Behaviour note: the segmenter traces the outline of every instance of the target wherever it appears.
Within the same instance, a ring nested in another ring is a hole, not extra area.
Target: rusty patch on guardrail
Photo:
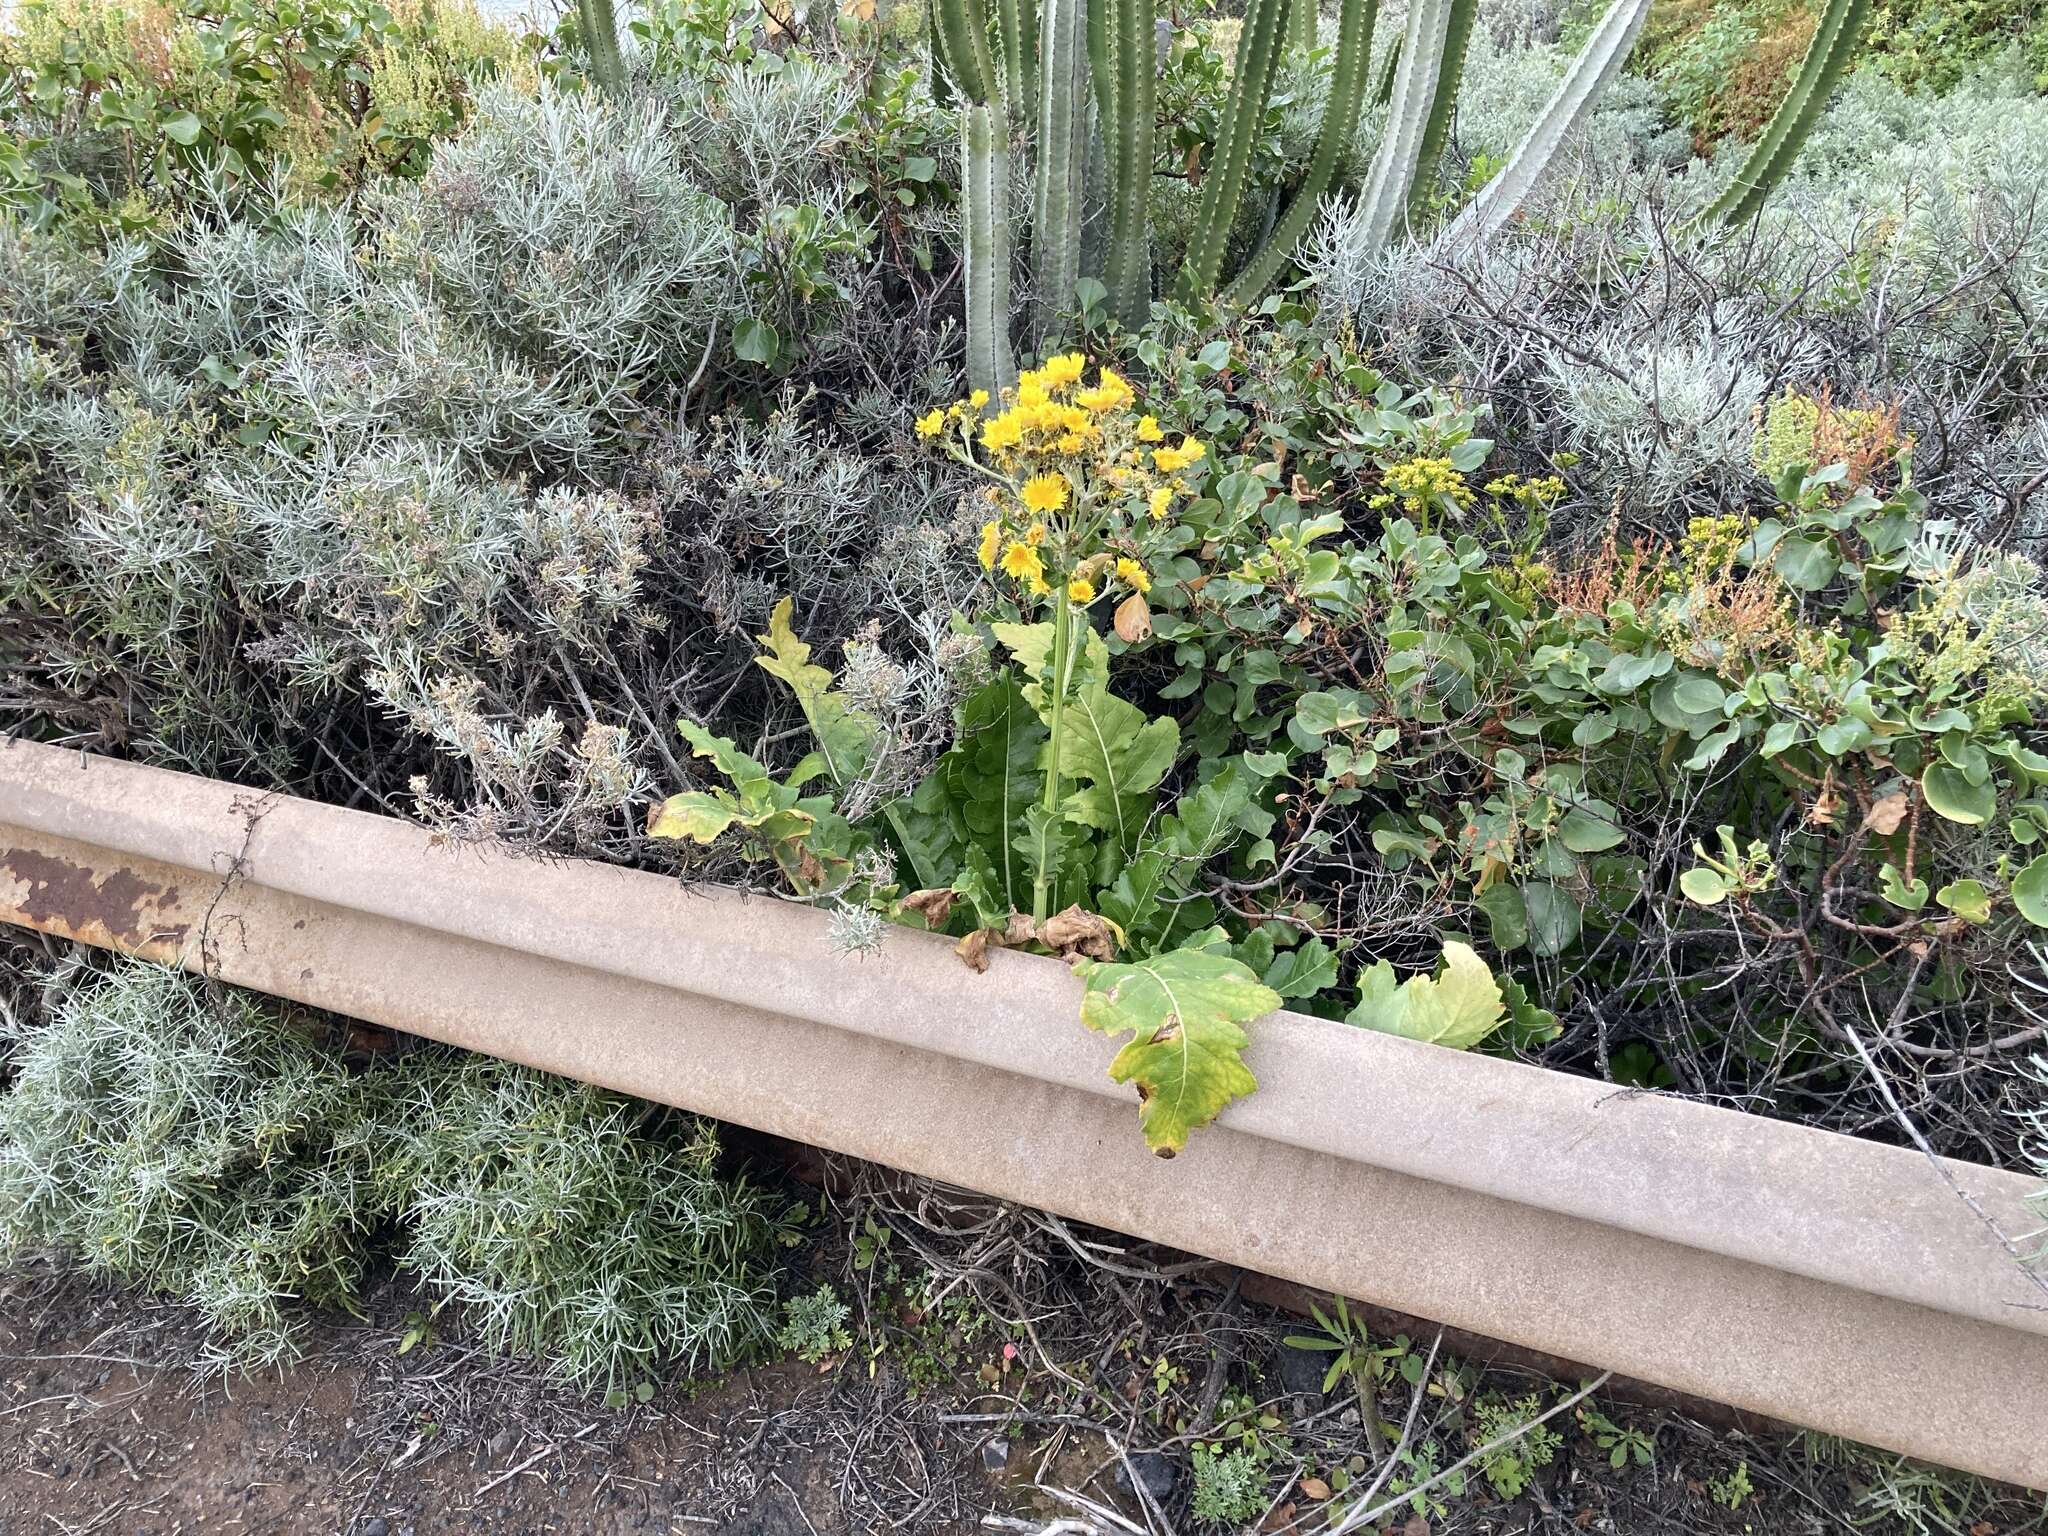
[[[190,924],[165,916],[179,904],[180,892],[173,886],[154,883],[121,866],[105,871],[33,849],[16,847],[0,850],[0,920],[15,922],[58,936],[173,964],[177,963]]]

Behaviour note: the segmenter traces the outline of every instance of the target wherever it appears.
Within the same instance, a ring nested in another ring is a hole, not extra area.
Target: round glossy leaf
[[[2048,928],[2048,852],[2038,856],[2024,868],[2013,883],[2012,894],[2016,907],[2028,921],[2038,927]]]
[[[1578,905],[1570,896],[1553,884],[1542,882],[1533,882],[1524,886],[1522,892],[1529,924],[1529,947],[1532,954],[1545,958],[1560,953],[1578,938],[1581,928],[1581,913]]]
[[[1729,889],[1726,879],[1719,873],[1703,865],[1684,871],[1679,882],[1681,890],[1688,899],[1703,906],[1717,905],[1727,897]]]
[[[1802,591],[1816,591],[1826,586],[1836,573],[1840,562],[1829,544],[1818,539],[1788,538],[1779,544],[1776,555],[1775,568],[1778,574],[1789,586]]]
[[[1518,948],[1529,940],[1528,912],[1521,892],[1513,886],[1495,884],[1476,897],[1475,904],[1487,917],[1490,927],[1489,937],[1496,948],[1505,952]]]
[[[1983,825],[1996,809],[1996,787],[1990,780],[1973,785],[1964,771],[1946,762],[1938,762],[1929,766],[1922,778],[1922,788],[1929,807],[1945,819],[1965,825]]]
[[[740,322],[734,327],[733,340],[735,352],[742,360],[764,365],[772,365],[779,353],[779,335],[774,326],[757,318],[751,317]]]

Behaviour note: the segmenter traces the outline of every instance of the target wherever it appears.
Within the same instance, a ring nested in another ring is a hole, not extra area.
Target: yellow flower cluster
[[[1186,474],[1207,459],[1206,445],[1188,436],[1172,444],[1155,416],[1141,413],[1136,389],[1110,367],[1098,367],[1091,383],[1086,357],[1072,353],[1051,356],[993,403],[983,391],[918,418],[916,432],[987,476],[994,513],[982,526],[978,554],[983,569],[1010,579],[1028,601],[1059,593],[1069,605],[1087,606],[1109,591],[1125,592],[1117,623],[1150,632],[1144,599],[1154,584],[1147,556],[1175,501],[1193,489]]]
[[[1431,508],[1441,507],[1459,514],[1473,503],[1474,492],[1449,457],[1416,456],[1381,469],[1382,492],[1369,499],[1369,506],[1381,511],[1399,503],[1406,514],[1417,518],[1425,532],[1429,529]]]

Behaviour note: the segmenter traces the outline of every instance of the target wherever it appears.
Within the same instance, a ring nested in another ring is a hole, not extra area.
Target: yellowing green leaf
[[[831,671],[810,661],[811,648],[795,634],[791,625],[792,600],[785,596],[773,609],[769,633],[757,638],[765,653],[756,658],[757,664],[789,686],[806,717],[832,783],[842,787],[858,777],[867,764],[879,731],[875,720],[847,704],[843,696],[834,691]]]
[[[1140,1123],[1149,1148],[1163,1157],[1183,1149],[1191,1132],[1213,1120],[1229,1102],[1251,1092],[1258,1084],[1241,1057],[1248,1040],[1241,1024],[1279,1008],[1280,998],[1239,961],[1214,952],[1184,947],[1146,960],[1128,963],[1081,962],[1075,969],[1087,987],[1080,1015],[1085,1026],[1102,1033],[1133,1035],[1111,1064],[1113,1080],[1136,1083],[1141,1098]]]
[[[709,793],[689,792],[671,796],[650,815],[646,833],[653,838],[672,840],[688,839],[700,844],[709,844],[742,817],[736,802]]]
[[[1397,986],[1392,967],[1383,960],[1361,974],[1361,999],[1345,1021],[1353,1025],[1464,1050],[1481,1042],[1501,1024],[1505,1011],[1502,993],[1489,967],[1469,946],[1452,940],[1443,946],[1444,969],[1437,977],[1418,973]]]

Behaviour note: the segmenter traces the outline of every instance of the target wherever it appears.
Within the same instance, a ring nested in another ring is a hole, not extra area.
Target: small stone
[[[383,1517],[369,1517],[362,1522],[358,1528],[358,1536],[388,1536],[388,1523]]]
[[[502,1457],[508,1453],[517,1441],[517,1433],[508,1427],[499,1431],[491,1437],[487,1444],[488,1453],[494,1457]]]
[[[1164,1506],[1172,1499],[1176,1491],[1180,1475],[1178,1465],[1169,1455],[1157,1451],[1140,1451],[1132,1453],[1116,1467],[1115,1478],[1117,1484],[1127,1492],[1137,1493],[1132,1481],[1133,1474],[1152,1504]]]
[[[984,1443],[982,1450],[982,1459],[985,1469],[992,1473],[1000,1472],[1007,1466],[1010,1455],[1010,1448],[1006,1440],[995,1438]]]
[[[1320,1399],[1323,1395],[1323,1381],[1332,1357],[1323,1352],[1309,1350],[1282,1343],[1278,1349],[1276,1359],[1278,1377],[1282,1388],[1291,1395]]]

